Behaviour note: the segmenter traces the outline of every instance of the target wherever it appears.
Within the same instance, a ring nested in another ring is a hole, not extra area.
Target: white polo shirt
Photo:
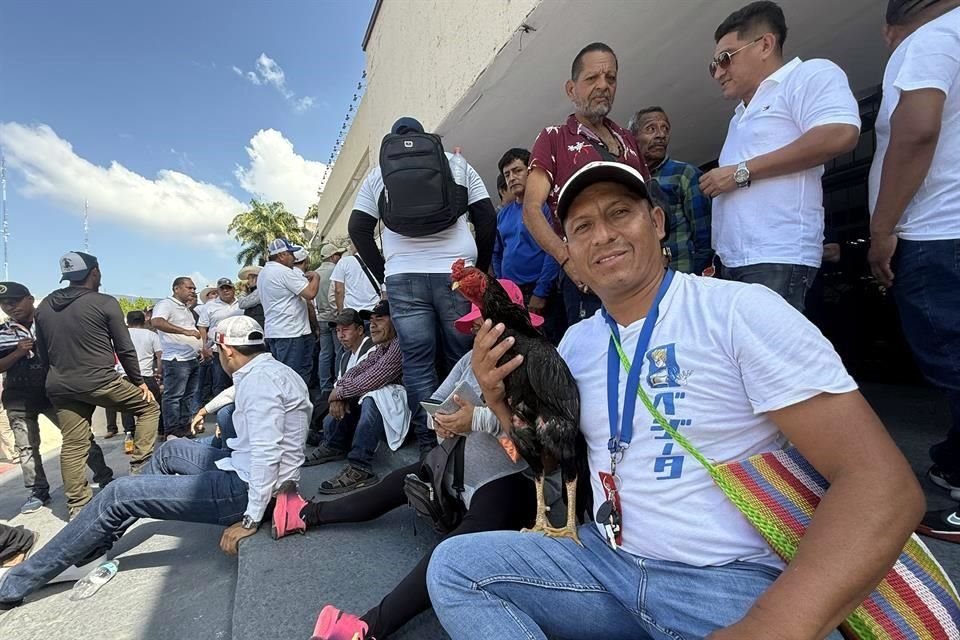
[[[336,265],[330,277],[331,282],[344,284],[344,308],[371,311],[380,299],[380,295],[374,289],[372,284],[363,269],[357,256],[351,255],[342,258]]]
[[[200,308],[198,313],[199,317],[197,324],[198,327],[203,327],[207,329],[207,342],[206,346],[210,348],[214,351],[218,350],[214,341],[216,328],[218,323],[227,318],[244,314],[243,310],[236,299],[232,303],[228,304],[217,298],[205,304]]]
[[[258,276],[257,288],[264,311],[264,334],[267,339],[276,338],[296,338],[311,333],[306,301],[299,296],[309,283],[304,274],[298,269],[287,267],[277,261],[268,261]]]
[[[476,241],[469,229],[466,212],[452,226],[440,232],[424,237],[407,237],[384,227],[382,235],[382,242],[386,277],[404,273],[449,273],[452,263],[461,258],[475,263],[477,256]],[[368,174],[360,186],[354,208],[380,220],[378,201],[384,187],[380,167],[375,167]],[[467,174],[468,206],[489,197],[485,185],[475,170],[468,163]],[[453,154],[446,153],[449,161]]]
[[[869,181],[870,213],[874,212],[879,193],[883,163],[890,138],[890,120],[899,103],[901,92],[925,89],[937,89],[946,95],[943,111],[940,135],[929,170],[920,187],[905,210],[895,231],[900,238],[917,241],[960,239],[960,7],[922,26],[901,42],[888,61],[883,80],[883,96],[876,123],[877,146]]]
[[[200,345],[199,339],[179,334],[173,334],[158,330],[157,334],[160,341],[163,361],[181,361],[191,360],[197,358]],[[168,297],[158,302],[154,307],[153,318],[161,318],[173,325],[185,329],[197,330],[196,323],[192,311],[176,298]]]
[[[817,267],[821,265],[824,218],[822,185],[823,165],[800,172],[751,182],[751,187],[737,189],[714,198],[712,205],[712,245],[726,267],[739,267],[761,263],[793,264]],[[739,104],[729,125],[727,136],[719,157],[720,166],[734,165],[787,146],[815,127],[831,124],[847,124],[860,127],[859,109],[844,72],[831,61],[820,59],[803,61],[795,57],[761,83],[749,105]]]

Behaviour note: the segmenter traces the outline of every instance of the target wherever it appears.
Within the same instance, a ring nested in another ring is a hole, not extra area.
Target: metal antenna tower
[[[88,213],[88,203],[86,198],[84,204],[84,217],[83,221],[84,241],[84,251],[89,253],[89,236]]]
[[[3,269],[4,281],[9,280],[8,259],[8,240],[9,236],[8,225],[8,217],[6,195],[6,183],[5,158],[1,150],[0,153],[0,197],[2,213],[2,230],[3,252]]]

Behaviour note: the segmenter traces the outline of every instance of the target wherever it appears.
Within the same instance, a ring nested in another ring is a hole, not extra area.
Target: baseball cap
[[[414,118],[410,117],[401,117],[395,122],[391,128],[391,134],[401,134],[407,131],[418,133],[423,133],[424,131],[422,124]]]
[[[229,277],[223,277],[217,280],[217,288],[227,286],[234,289],[234,283]]]
[[[337,314],[333,320],[328,323],[331,327],[354,325],[363,325],[363,320],[360,313],[356,310],[348,308]]]
[[[598,182],[615,182],[625,186],[642,197],[649,200],[650,196],[646,183],[642,175],[632,167],[618,162],[604,161],[595,161],[584,166],[570,177],[561,190],[558,200],[556,210],[557,217],[562,224],[565,220],[570,206],[577,196],[587,187]]]
[[[320,251],[320,255],[321,259],[326,259],[334,255],[346,253],[347,249],[336,246],[330,243],[326,243],[322,245]]]
[[[375,305],[372,310],[368,311],[364,310],[359,312],[360,315],[364,320],[368,320],[371,316],[390,316],[389,303],[387,299],[381,299]]]
[[[67,253],[60,258],[61,282],[65,280],[72,282],[81,282],[87,277],[92,269],[98,266],[98,262],[96,257],[83,252],[76,251]]]
[[[304,248],[300,247],[293,253],[295,265],[296,264],[304,262],[308,259],[309,255],[308,251]]]
[[[218,322],[215,334],[215,342],[221,345],[234,346],[265,345],[263,329],[257,321],[248,316],[233,316]]]
[[[464,334],[471,334],[474,321],[482,317],[480,309],[475,305],[471,305],[471,311],[454,321],[454,326],[457,331]],[[513,281],[506,279],[498,279],[498,281],[505,291],[512,302],[524,308],[526,308],[521,290]],[[536,313],[528,312],[532,326],[536,328],[541,326],[544,322],[544,318]]]
[[[285,252],[294,253],[301,249],[301,247],[293,244],[284,238],[275,238],[268,246],[268,255],[273,256]]]
[[[0,282],[0,300],[18,300],[31,295],[27,287],[17,282]]]

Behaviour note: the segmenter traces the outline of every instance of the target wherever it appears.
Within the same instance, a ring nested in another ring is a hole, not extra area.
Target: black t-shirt
[[[50,405],[45,392],[46,367],[35,353],[32,357],[23,357],[4,373],[4,379],[2,399],[3,404],[6,408],[39,410]],[[21,339],[34,337],[24,326],[9,322],[0,324],[0,357],[4,357],[13,352]]]

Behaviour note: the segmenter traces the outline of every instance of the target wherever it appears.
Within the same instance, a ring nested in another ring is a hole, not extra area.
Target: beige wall
[[[319,204],[320,231],[324,236],[344,234],[359,181],[377,161],[381,139],[398,116],[409,115],[418,118],[428,131],[434,130],[463,97],[540,0],[384,0],[367,45],[367,89]]]

